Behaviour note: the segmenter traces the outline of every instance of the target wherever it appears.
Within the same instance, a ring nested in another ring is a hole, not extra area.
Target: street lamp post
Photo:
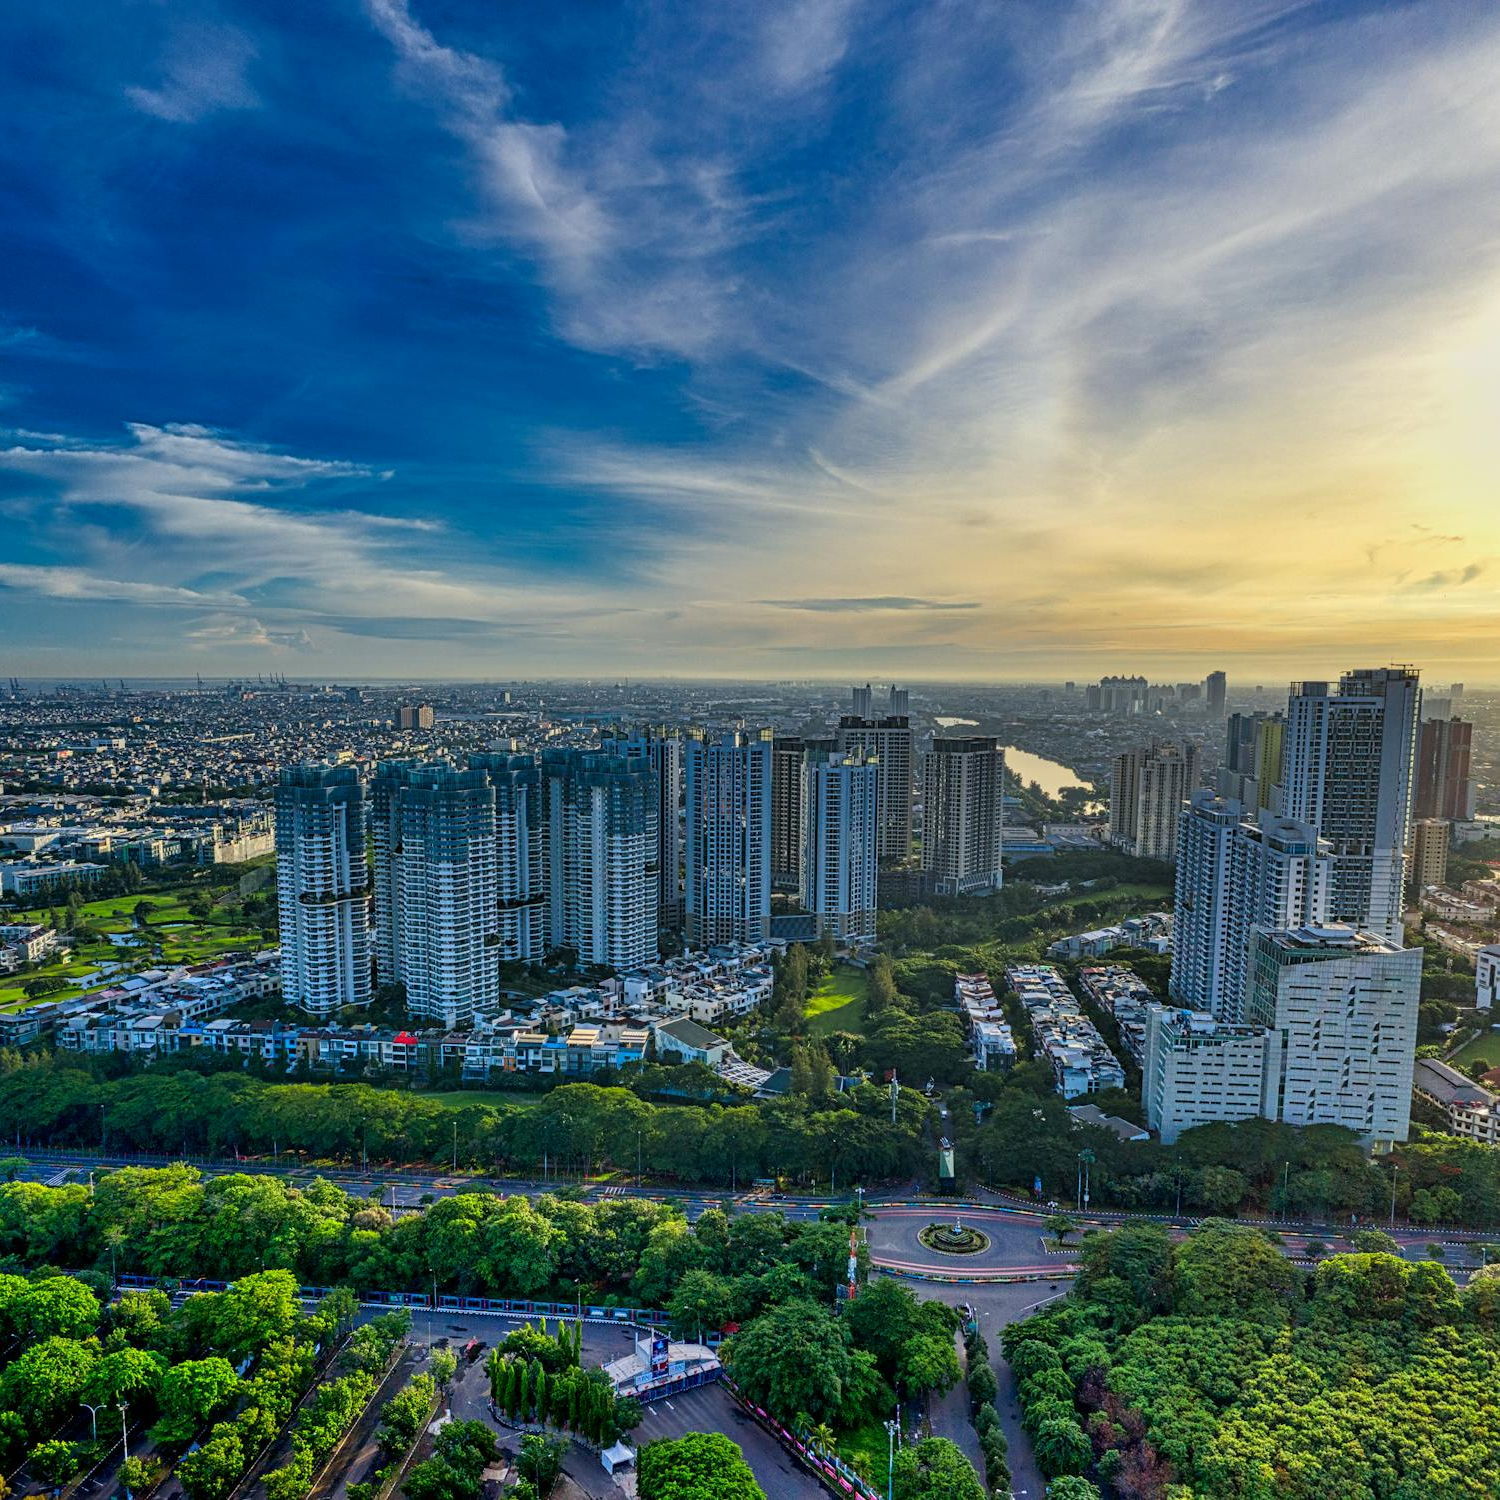
[[[118,1406],[122,1419],[122,1476],[129,1462],[128,1443],[128,1424],[127,1403],[121,1401]],[[130,1500],[130,1491],[127,1484],[126,1489],[127,1500]]]
[[[92,1440],[97,1442],[97,1412],[106,1408],[108,1403],[102,1403],[97,1406],[87,1402],[80,1402],[81,1405],[90,1410],[91,1416],[91,1432]]]
[[[1282,1219],[1283,1223],[1287,1223],[1289,1206],[1289,1172],[1290,1164],[1289,1160],[1284,1162],[1283,1185]]]
[[[887,1419],[884,1423],[888,1436],[888,1500],[892,1500],[893,1491],[895,1438],[899,1428],[899,1423],[891,1419]]]
[[[1397,1177],[1399,1170],[1399,1162],[1392,1162],[1392,1180],[1390,1214],[1390,1227],[1394,1229],[1396,1221]]]

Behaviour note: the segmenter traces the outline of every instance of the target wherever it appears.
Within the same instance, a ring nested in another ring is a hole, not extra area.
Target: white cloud
[[[223,25],[183,26],[174,35],[163,60],[161,81],[156,87],[132,86],[125,88],[126,97],[142,112],[173,123],[194,123],[218,111],[257,108],[261,100],[245,76],[256,54],[252,40],[238,29]]]

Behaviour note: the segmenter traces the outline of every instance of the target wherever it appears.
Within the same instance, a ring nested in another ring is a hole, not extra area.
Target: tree
[[[214,1306],[215,1336],[217,1345],[236,1359],[256,1353],[272,1341],[289,1333],[300,1314],[297,1280],[291,1271],[275,1270],[242,1276],[230,1289],[220,1295]]]
[[[691,1433],[677,1440],[665,1439],[644,1445],[638,1453],[637,1480],[640,1500],[766,1500],[737,1444],[721,1434]]]
[[[0,1378],[0,1408],[22,1412],[32,1434],[52,1430],[64,1415],[72,1415],[84,1387],[99,1358],[99,1346],[96,1340],[80,1341],[54,1337],[37,1343],[13,1359]]]
[[[1033,1446],[1036,1459],[1043,1472],[1052,1478],[1080,1474],[1092,1460],[1093,1452],[1091,1443],[1076,1420],[1070,1416],[1059,1415],[1042,1421],[1034,1435]]]
[[[240,1379],[228,1361],[217,1355],[203,1359],[184,1361],[172,1366],[163,1377],[159,1400],[161,1416],[152,1433],[157,1442],[170,1444],[187,1443],[197,1430],[227,1406],[239,1389]]]
[[[77,1471],[79,1464],[77,1449],[73,1443],[60,1439],[52,1439],[38,1444],[30,1453],[28,1463],[33,1472],[48,1485],[58,1487],[65,1483]]]
[[[932,1437],[904,1447],[895,1459],[893,1484],[896,1500],[985,1500],[985,1489],[972,1466],[957,1445],[944,1438]]]
[[[687,1271],[678,1283],[667,1306],[674,1332],[683,1337],[695,1337],[701,1332],[718,1332],[733,1315],[736,1291],[730,1281],[709,1271],[695,1268]]]
[[[13,1300],[7,1309],[12,1325],[23,1338],[30,1340],[58,1337],[81,1339],[94,1332],[100,1320],[100,1302],[93,1292],[73,1277],[51,1276],[28,1284],[22,1294]]]
[[[811,1421],[839,1418],[856,1386],[878,1380],[873,1357],[864,1351],[849,1349],[847,1330],[822,1306],[798,1299],[771,1309],[748,1323],[724,1348],[723,1355],[737,1383],[747,1396],[786,1419],[803,1412]],[[863,1357],[863,1367],[854,1356]]]
[[[1054,1480],[1048,1490],[1048,1500],[1100,1500],[1100,1489],[1090,1481],[1080,1476],[1066,1475]]]
[[[1058,1214],[1047,1217],[1042,1228],[1054,1237],[1058,1246],[1062,1247],[1065,1243],[1068,1235],[1077,1228],[1077,1224],[1070,1216],[1063,1214]]]
[[[1260,1230],[1209,1220],[1176,1250],[1177,1310],[1196,1316],[1241,1315],[1272,1323],[1286,1323],[1301,1280],[1297,1270]]]
[[[206,1443],[182,1459],[176,1469],[176,1477],[192,1500],[222,1500],[233,1489],[244,1469],[246,1456],[240,1437],[233,1426],[221,1422]]]
[[[133,1404],[145,1397],[154,1403],[162,1386],[166,1362],[162,1355],[127,1347],[107,1354],[96,1364],[84,1387],[84,1398],[94,1405],[116,1406],[124,1400]]]
[[[520,1477],[531,1482],[542,1498],[550,1494],[561,1472],[568,1445],[565,1439],[539,1434],[526,1434],[522,1439],[517,1464],[517,1471]]]
[[[916,1334],[905,1341],[899,1354],[897,1369],[899,1378],[912,1392],[923,1393],[931,1391],[942,1394],[952,1388],[960,1378],[961,1369],[951,1335],[947,1339],[925,1334]]]

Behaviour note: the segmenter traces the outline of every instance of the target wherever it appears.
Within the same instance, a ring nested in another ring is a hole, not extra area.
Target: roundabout
[[[989,1249],[991,1242],[990,1237],[978,1229],[964,1225],[956,1218],[952,1223],[932,1223],[918,1231],[918,1241],[924,1248],[940,1254],[955,1256],[964,1256],[977,1254]]]

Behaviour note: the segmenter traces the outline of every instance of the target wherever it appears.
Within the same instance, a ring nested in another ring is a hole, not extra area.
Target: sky
[[[1435,681],[1500,682],[1500,9],[1492,1],[800,0],[512,4],[480,0],[11,0],[0,11],[0,676],[285,674],[293,678],[622,676],[1053,680],[1129,670],[1172,681],[1220,668],[1247,682],[1410,660]]]

